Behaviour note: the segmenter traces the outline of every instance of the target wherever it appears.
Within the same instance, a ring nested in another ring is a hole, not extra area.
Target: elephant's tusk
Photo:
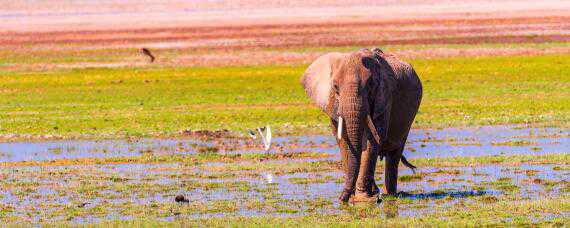
[[[378,133],[370,115],[367,115],[367,124],[369,129],[377,144],[380,145],[381,138],[380,137],[378,134]]]
[[[339,115],[338,122],[337,137],[340,140],[342,137],[342,132],[343,118],[340,116]]]

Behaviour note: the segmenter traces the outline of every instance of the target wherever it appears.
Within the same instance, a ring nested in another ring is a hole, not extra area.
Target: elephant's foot
[[[351,199],[351,202],[377,202],[380,191],[373,178],[368,178],[362,182],[366,183],[361,185],[362,186],[357,186],[354,194]]]
[[[357,188],[351,200],[353,202],[367,202],[374,203],[378,202],[379,198],[379,191],[378,187],[373,179],[371,179],[367,180],[368,183],[362,188],[361,189]]]
[[[349,202],[350,196],[352,195],[352,191],[348,190],[343,190],[343,191],[340,196],[339,199],[340,202],[343,203]]]
[[[375,179],[368,179],[366,185],[363,186],[359,188],[357,186],[357,191],[366,192],[368,192],[369,195],[375,195],[381,192],[380,191],[379,187],[376,184],[374,180]]]
[[[351,197],[351,202],[356,203],[360,202],[364,202],[375,203],[379,201],[379,195],[378,193],[374,194],[370,194],[369,192],[365,191],[356,191],[352,198]]]

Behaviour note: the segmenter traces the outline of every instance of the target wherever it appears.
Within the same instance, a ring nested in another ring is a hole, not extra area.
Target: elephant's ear
[[[317,58],[308,68],[303,75],[301,79],[301,83],[309,96],[325,113],[328,105],[333,80],[332,75],[335,66],[337,62],[343,58],[346,55],[342,53],[328,53]]]
[[[371,95],[374,99],[374,109],[372,115],[373,119],[388,119],[391,107],[392,95],[397,85],[396,86],[395,74],[393,69],[386,59],[381,55],[375,54],[374,58],[375,62],[374,66],[374,70],[372,70],[373,84],[372,93]]]

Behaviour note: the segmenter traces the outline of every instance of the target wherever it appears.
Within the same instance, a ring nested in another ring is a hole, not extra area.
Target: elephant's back
[[[422,90],[422,86],[421,81],[419,77],[415,71],[412,65],[408,63],[397,58],[396,56],[388,54],[388,55],[383,56],[386,60],[394,72],[394,76],[398,84],[398,88],[401,92],[401,90],[406,90],[417,91],[421,94]]]

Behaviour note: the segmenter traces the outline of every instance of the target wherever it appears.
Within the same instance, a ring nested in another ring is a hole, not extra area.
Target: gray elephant
[[[344,203],[350,199],[355,202],[362,201],[378,201],[379,190],[374,179],[376,160],[385,158],[385,184],[384,191],[388,194],[396,194],[397,188],[398,167],[400,162],[412,169],[416,168],[408,162],[402,154],[408,134],[422,99],[422,85],[416,73],[410,64],[404,62],[389,54],[385,54],[379,49],[370,50],[364,49],[355,52],[345,53],[329,53],[321,56],[312,63],[301,78],[301,82],[310,98],[330,117],[332,130],[337,139],[341,154],[345,175],[344,186],[340,199]]]

